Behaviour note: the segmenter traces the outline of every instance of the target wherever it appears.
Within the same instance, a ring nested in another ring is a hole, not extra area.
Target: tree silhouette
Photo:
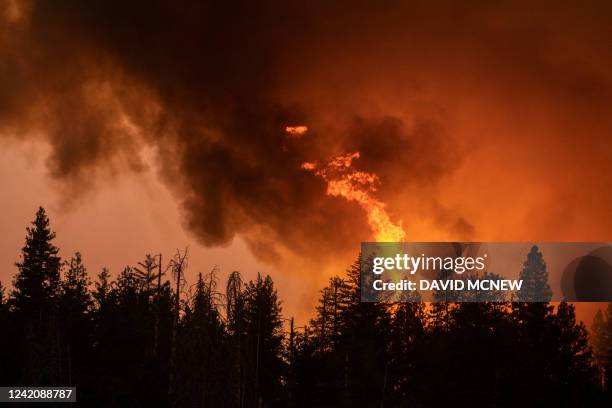
[[[342,324],[341,313],[347,307],[345,295],[345,288],[346,282],[340,277],[335,276],[329,279],[329,285],[320,291],[320,296],[318,304],[315,308],[316,316],[311,322],[311,327],[316,333],[316,337],[318,341],[318,347],[320,351],[330,351],[336,346],[338,342]]]
[[[592,342],[595,360],[599,369],[600,383],[603,389],[609,392],[612,390],[610,386],[612,379],[612,302],[609,302],[606,308],[603,312],[599,309],[594,319],[592,330]]]
[[[361,258],[359,257],[348,269],[345,278],[334,277],[330,280],[330,284],[322,293],[319,304],[316,309],[317,313],[306,332],[298,341],[293,378],[296,397],[300,406],[379,406],[385,399],[387,394],[388,360],[388,342],[390,335],[391,314],[384,303],[361,303],[360,278]]]
[[[55,233],[50,230],[48,218],[44,209],[40,206],[31,227],[28,227],[24,246],[22,250],[21,261],[16,263],[18,271],[13,281],[13,290],[11,294],[11,303],[16,315],[16,321],[19,326],[20,338],[26,340],[18,344],[20,359],[25,362],[22,376],[21,383],[54,383],[59,379],[61,367],[59,351],[58,334],[57,298],[59,294],[61,260],[58,255],[59,249],[53,245],[52,241],[55,237]]]
[[[89,357],[92,351],[91,346],[92,325],[91,312],[93,304],[89,289],[90,281],[85,267],[82,262],[81,254],[77,252],[66,264],[65,276],[60,283],[60,289],[58,298],[60,337],[61,374],[60,382],[66,384],[75,384],[75,380],[82,381],[84,377],[88,376],[90,362]]]
[[[16,310],[24,313],[25,317],[32,318],[37,314],[43,313],[55,299],[58,293],[60,277],[60,267],[61,259],[58,255],[59,249],[53,245],[52,241],[56,235],[49,229],[49,220],[44,209],[40,207],[36,214],[35,219],[32,223],[33,227],[28,227],[25,245],[22,250],[22,261],[15,263],[19,271],[13,282],[12,303]]]
[[[415,403],[414,395],[418,388],[414,387],[418,380],[419,376],[423,374],[418,372],[419,368],[416,363],[422,358],[419,354],[422,349],[422,340],[425,336],[425,320],[426,316],[425,305],[416,299],[409,299],[409,301],[399,304],[392,308],[392,317],[390,325],[390,337],[388,349],[389,359],[386,372],[387,378],[385,386],[388,391],[387,402],[392,406],[400,406]]]
[[[245,303],[242,278],[238,271],[233,271],[229,276],[226,287],[226,312],[228,344],[228,351],[231,369],[229,374],[229,381],[231,389],[229,393],[229,398],[230,406],[235,407],[243,406],[246,396],[245,392],[247,380],[246,376],[247,370],[246,336],[245,331],[246,324]]]
[[[543,256],[538,247],[534,245],[531,249],[524,264],[519,277],[523,282],[523,286],[518,295],[518,302],[549,302],[552,296],[552,292],[548,282],[548,274]]]
[[[230,362],[224,350],[226,346],[224,325],[217,307],[219,295],[216,291],[216,279],[214,271],[206,276],[199,274],[195,287],[195,292],[185,309],[185,313],[179,329],[176,385],[177,393],[176,401],[178,406],[223,406],[226,399],[225,388],[223,382],[227,375],[227,369]]]
[[[596,370],[592,363],[592,351],[588,342],[588,334],[584,323],[576,321],[574,306],[562,301],[557,307],[553,320],[553,334],[555,350],[551,372],[554,373],[552,379],[555,389],[554,393],[558,402],[569,401],[576,401],[577,404],[585,402],[583,396],[592,394],[592,388],[596,383]]]
[[[251,393],[252,397],[247,397],[247,406],[270,406],[281,394],[281,377],[284,372],[284,362],[282,358],[283,334],[282,330],[281,307],[277,297],[277,293],[271,278],[258,274],[256,280],[248,282],[244,289],[245,314],[245,329],[247,353],[249,386],[246,393]]]
[[[108,269],[101,270],[92,286],[80,253],[62,264],[45,211],[41,208],[28,232],[9,299],[0,283],[0,383],[19,385],[77,385],[80,406],[269,407],[417,407],[450,405],[478,407],[609,405],[609,380],[611,371],[612,304],[594,320],[591,352],[585,326],[576,320],[574,307],[569,303],[529,302],[532,298],[549,299],[550,293],[543,253],[532,247],[521,273],[530,293],[512,304],[494,292],[470,298],[441,297],[433,304],[423,304],[418,295],[400,295],[401,303],[361,302],[359,256],[343,275],[332,277],[320,292],[313,318],[304,327],[296,328],[293,319],[283,319],[281,304],[271,277],[259,275],[245,284],[239,272],[230,273],[223,294],[217,291],[217,271],[199,275],[191,288],[186,284],[186,255],[181,251],[164,267],[161,255],[148,255],[134,267],[127,266],[113,279]],[[161,280],[166,270],[173,270],[171,280]],[[479,278],[499,278],[492,273]],[[595,363],[602,374],[598,381]],[[608,387],[608,398],[600,391]]]
[[[155,283],[158,279],[158,275],[156,272],[158,265],[155,259],[151,254],[147,254],[143,261],[138,262],[138,266],[134,267],[135,275],[136,279],[139,281],[142,288],[146,294],[151,295],[153,294],[153,290]]]

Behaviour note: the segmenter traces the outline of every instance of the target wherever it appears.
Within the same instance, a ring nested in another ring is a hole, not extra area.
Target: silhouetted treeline
[[[161,255],[147,255],[136,265],[124,269],[113,281],[105,268],[92,283],[79,253],[62,262],[45,211],[41,208],[28,232],[11,290],[0,285],[0,385],[76,385],[79,406],[124,407],[174,406],[179,407],[338,407],[534,406],[604,406],[609,403],[612,368],[612,306],[596,317],[591,349],[585,325],[576,322],[573,305],[561,303],[555,307],[547,303],[437,303],[429,305],[418,302],[395,304],[359,302],[359,259],[341,276],[333,276],[321,292],[314,318],[301,328],[281,316],[281,303],[269,275],[245,283],[237,271],[221,286],[214,271],[199,276],[190,286],[184,279],[187,252],[179,252],[165,262]],[[543,255],[535,247],[528,255],[520,278],[531,281],[532,290],[549,291]]]

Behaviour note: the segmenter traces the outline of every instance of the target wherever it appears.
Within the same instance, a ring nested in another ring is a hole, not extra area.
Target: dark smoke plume
[[[0,133],[20,138],[41,137],[50,144],[49,171],[55,178],[78,185],[129,170],[142,171],[141,146],[154,146],[161,175],[183,206],[186,226],[206,245],[224,244],[240,233],[263,260],[278,260],[278,246],[307,255],[329,256],[335,251],[355,250],[357,241],[369,237],[365,217],[356,205],[326,196],[323,182],[301,169],[301,163],[353,151],[361,151],[359,166],[380,176],[380,194],[395,219],[403,219],[409,235],[411,214],[403,214],[405,200],[428,202],[434,221],[465,239],[475,231],[472,225],[437,197],[437,185],[462,163],[461,155],[468,150],[448,129],[444,100],[477,79],[489,82],[493,76],[508,98],[517,96],[505,91],[526,82],[534,92],[575,98],[593,113],[610,100],[608,72],[555,66],[557,48],[566,43],[564,30],[573,10],[536,10],[542,21],[530,22],[521,8],[501,5],[496,11],[489,2],[432,6],[419,2],[370,2],[94,1],[3,1],[0,24]],[[578,16],[586,29],[567,28],[584,41],[599,38],[605,19],[583,7]],[[573,41],[562,50],[567,57],[590,61],[595,48],[580,51]],[[308,135],[295,139],[286,138],[285,125],[309,125]],[[600,49],[609,63],[610,50]]]

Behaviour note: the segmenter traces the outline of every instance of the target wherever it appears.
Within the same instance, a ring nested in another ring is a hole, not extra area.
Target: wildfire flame
[[[300,126],[287,126],[285,127],[285,131],[289,136],[294,137],[300,137],[304,135],[308,131],[308,127],[303,125],[298,125]]]
[[[385,209],[385,204],[375,197],[376,187],[381,182],[375,174],[357,170],[352,167],[352,161],[360,157],[359,151],[331,158],[325,165],[320,167],[316,162],[304,162],[301,167],[305,170],[310,171],[327,182],[327,194],[336,197],[342,197],[348,200],[357,202],[366,212],[368,222],[377,242],[402,242],[406,234],[401,225],[397,225],[393,223]]]

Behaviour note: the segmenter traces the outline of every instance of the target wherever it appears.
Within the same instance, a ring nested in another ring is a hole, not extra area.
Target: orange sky
[[[179,8],[165,2],[154,2],[144,11],[134,4],[117,8],[105,3],[92,10],[78,2],[55,4],[1,0],[0,5],[0,88],[1,184],[7,198],[0,203],[0,216],[5,232],[0,239],[1,280],[12,276],[25,228],[39,204],[48,207],[63,255],[79,249],[93,274],[106,264],[114,271],[152,251],[170,255],[176,247],[191,245],[191,274],[219,263],[224,275],[237,268],[250,278],[259,270],[273,275],[288,315],[310,316],[315,294],[330,274],[340,272],[356,255],[360,241],[372,239],[366,216],[357,203],[326,195],[325,181],[300,167],[305,162],[323,162],[336,155],[360,152],[354,168],[376,175],[380,181],[377,198],[386,204],[392,221],[403,225],[407,240],[576,241],[609,241],[612,224],[612,148],[611,144],[612,58],[610,13],[598,2],[580,2],[573,5],[472,2],[468,5],[391,2],[386,6],[354,1],[349,8],[327,2],[245,5],[240,9],[199,3]],[[286,126],[308,125],[307,135],[287,138]]]
[[[5,196],[13,199],[0,201],[0,223],[4,231],[0,238],[0,281],[8,287],[16,271],[14,264],[18,259],[25,237],[25,228],[33,219],[36,208],[41,204],[47,209],[53,230],[57,233],[56,243],[63,258],[68,258],[76,251],[80,251],[92,279],[104,267],[108,267],[114,276],[127,265],[135,265],[147,253],[163,253],[167,261],[177,248],[183,249],[189,245],[190,257],[187,273],[188,284],[194,284],[197,272],[209,272],[215,266],[219,266],[219,288],[223,288],[227,274],[238,269],[246,279],[253,279],[259,271],[273,276],[285,304],[285,312],[305,319],[311,315],[313,295],[319,288],[317,279],[305,279],[300,275],[282,274],[272,266],[257,261],[241,239],[237,238],[228,246],[209,248],[201,245],[181,227],[181,216],[172,197],[151,171],[124,176],[111,183],[104,183],[93,193],[66,207],[62,195],[63,189],[48,175],[44,163],[49,148],[39,143],[21,143],[9,142],[4,145],[0,155],[0,182]]]

